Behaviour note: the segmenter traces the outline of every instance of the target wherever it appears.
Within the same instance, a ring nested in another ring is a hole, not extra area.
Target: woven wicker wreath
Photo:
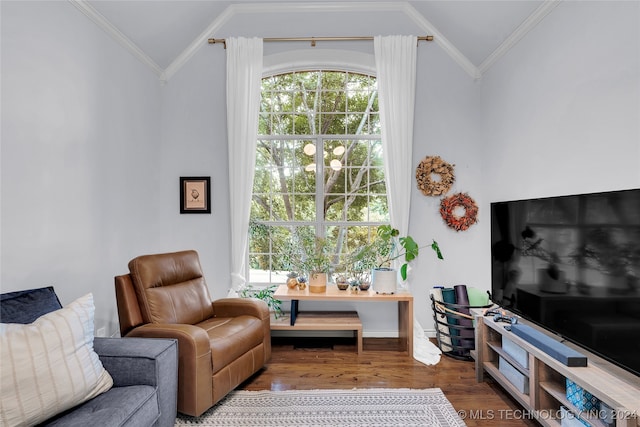
[[[418,166],[416,170],[416,176],[417,186],[425,196],[439,196],[447,193],[455,180],[454,169],[452,165],[444,161],[438,156],[427,156]],[[432,179],[432,175],[438,175],[441,180],[437,181]]]
[[[440,214],[447,225],[457,231],[464,231],[477,222],[478,206],[472,198],[465,193],[457,193],[453,195],[442,199],[440,205]],[[465,212],[463,216],[458,216],[455,212],[457,207],[463,207]]]

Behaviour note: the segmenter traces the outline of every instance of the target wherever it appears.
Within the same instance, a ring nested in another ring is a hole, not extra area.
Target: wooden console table
[[[409,355],[413,355],[413,296],[409,293],[383,294],[376,294],[374,290],[364,291],[341,291],[334,285],[328,285],[325,293],[311,293],[308,288],[304,290],[290,289],[285,285],[280,285],[272,296],[277,300],[291,300],[291,315],[288,324],[281,322],[273,324],[271,329],[278,330],[354,330],[358,335],[358,348],[360,353],[362,346],[362,329],[357,313],[352,311],[342,312],[299,312],[299,301],[325,301],[334,302],[345,301],[368,302],[398,302],[398,330],[401,345]]]

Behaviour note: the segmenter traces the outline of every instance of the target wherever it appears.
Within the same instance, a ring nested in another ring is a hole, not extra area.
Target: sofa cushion
[[[124,387],[115,387],[105,393],[46,422],[46,426],[84,427],[92,425],[102,427],[141,426],[152,426],[158,418],[160,411],[158,407],[157,393],[155,387],[144,385],[137,385]]]
[[[0,359],[2,363],[0,374],[0,401],[3,411],[4,422],[9,426],[20,424],[32,425],[40,422],[96,396],[110,389],[113,383],[111,377],[104,368],[93,348],[94,312],[93,295],[88,294],[65,307],[42,316],[30,324],[0,324]]]
[[[63,308],[52,286],[36,289],[19,291],[7,293],[0,295],[0,321],[3,323],[15,323],[26,324],[34,322],[37,318],[47,313]]]

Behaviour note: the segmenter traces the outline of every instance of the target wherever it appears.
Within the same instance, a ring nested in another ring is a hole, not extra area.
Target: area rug
[[[215,406],[199,417],[192,417],[179,414],[174,426],[200,426],[215,427],[222,426],[245,427],[295,426],[300,427],[323,426],[341,427],[346,426],[365,426],[369,427],[386,426],[428,426],[433,427],[466,426],[440,389],[381,389],[317,390],[257,391],[234,391],[229,394]]]

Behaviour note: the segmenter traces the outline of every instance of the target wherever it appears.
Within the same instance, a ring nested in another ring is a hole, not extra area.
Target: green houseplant
[[[358,249],[352,256],[352,261],[358,270],[368,269],[372,270],[372,274],[374,281],[381,276],[386,277],[382,280],[388,281],[389,285],[383,285],[388,293],[392,293],[395,288],[396,273],[392,266],[393,261],[400,259],[403,261],[400,267],[400,274],[403,281],[407,279],[407,272],[409,263],[417,257],[421,248],[415,240],[410,236],[400,236],[399,230],[388,225],[383,225],[378,227],[376,235],[370,243]],[[437,242],[433,240],[430,246],[435,252],[438,259],[444,259]],[[382,287],[378,281],[378,290]]]
[[[311,228],[298,228],[292,234],[284,246],[281,257],[284,266],[291,272],[296,272],[301,276],[306,277],[308,274],[308,284],[310,292],[324,292],[326,289],[327,275],[330,271],[332,266],[332,253],[331,246],[326,239],[316,236]]]
[[[281,307],[281,301],[274,298],[273,295],[276,289],[277,289],[277,285],[274,284],[264,288],[255,288],[251,285],[248,285],[239,291],[242,298],[256,298],[261,300],[265,302],[269,308],[274,314],[274,318],[277,319],[284,314]]]
[[[410,236],[400,236],[399,230],[388,225],[378,226],[377,235],[371,245],[376,254],[376,266],[373,268],[391,268],[392,262],[397,259],[401,259],[404,261],[400,268],[400,273],[403,280],[406,280],[408,264],[418,256],[421,248],[415,240]],[[444,259],[438,244],[434,239],[430,246],[435,252],[438,259]]]

